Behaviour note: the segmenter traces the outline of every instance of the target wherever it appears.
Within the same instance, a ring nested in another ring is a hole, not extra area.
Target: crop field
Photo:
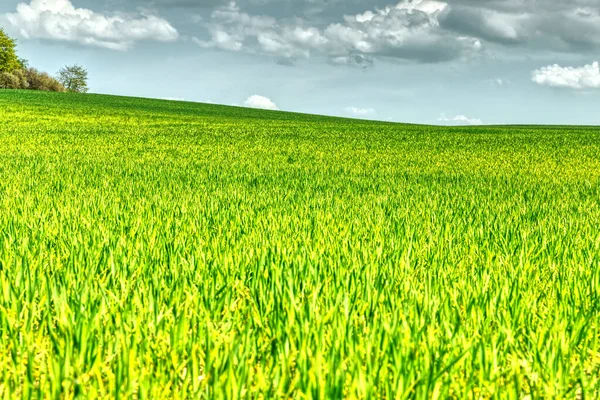
[[[600,398],[600,128],[535,126],[449,128],[361,121],[190,103],[93,95],[0,91],[0,398],[160,398],[287,399],[374,398],[397,399],[462,398]]]

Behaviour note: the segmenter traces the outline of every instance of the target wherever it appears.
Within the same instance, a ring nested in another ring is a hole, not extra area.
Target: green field
[[[296,399],[363,398],[410,399],[447,398],[599,398],[600,390],[600,128],[531,126],[454,128],[382,123],[189,103],[104,96],[12,91],[0,91],[0,398],[292,398]]]

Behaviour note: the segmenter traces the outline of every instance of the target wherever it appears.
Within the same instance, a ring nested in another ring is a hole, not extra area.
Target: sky
[[[0,0],[0,26],[18,40],[18,53],[37,68],[55,74],[63,65],[79,63],[89,70],[91,92],[223,104],[390,121],[446,125],[509,124],[561,124],[600,125],[600,0],[586,0],[200,0]]]

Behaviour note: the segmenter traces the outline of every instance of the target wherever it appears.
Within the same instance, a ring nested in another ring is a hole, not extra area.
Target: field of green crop
[[[0,91],[0,398],[286,398],[303,399],[356,398],[415,399],[444,398],[600,398],[600,129],[585,127],[494,127],[448,128],[358,121],[210,105],[92,95]]]

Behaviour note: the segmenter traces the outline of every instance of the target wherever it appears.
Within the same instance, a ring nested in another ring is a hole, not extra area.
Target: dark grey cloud
[[[552,0],[238,0],[110,0],[104,3],[102,12],[89,0],[82,0],[75,5],[69,0],[25,0],[22,6],[40,10],[45,7],[54,10],[50,16],[40,14],[40,18],[67,21],[69,29],[66,34],[61,25],[18,17],[19,11],[12,13],[12,22],[25,36],[74,41],[84,45],[98,45],[111,48],[127,49],[140,40],[172,40],[188,38],[201,47],[233,52],[244,52],[269,56],[279,64],[293,64],[311,57],[321,57],[331,64],[369,67],[379,58],[390,58],[421,63],[433,63],[477,58],[486,55],[489,47],[497,54],[509,53],[517,47],[532,52],[594,53],[600,49],[600,2],[596,0],[571,0],[567,2]],[[90,12],[98,23],[96,27],[89,23],[78,23],[82,15],[72,12],[87,3],[86,12]],[[114,29],[102,31],[102,21],[113,21]],[[130,21],[127,26],[120,24],[119,20]]]
[[[313,24],[317,25],[337,20],[343,15],[360,13],[369,8],[385,7],[390,4],[390,0],[375,0],[368,2],[364,0],[237,0],[236,4],[243,10],[254,15],[267,15],[282,19],[297,18],[306,18]],[[145,0],[116,0],[131,4],[132,2],[145,7],[155,7],[162,10],[167,9],[186,9],[191,12],[201,12],[230,4],[232,0],[154,0],[149,2]]]
[[[509,51],[518,47],[532,51],[582,52],[600,49],[600,5],[597,0],[573,0],[568,3],[548,0],[412,0],[387,1],[294,0],[240,0],[234,3],[228,1],[216,6],[210,14],[206,14],[200,25],[206,31],[195,41],[202,46],[232,51],[243,51],[274,56],[281,62],[286,59],[296,60],[316,55],[326,56],[333,64],[354,65],[370,65],[375,58],[388,57],[417,62],[431,63],[473,58],[486,53],[486,47],[494,48],[495,52]],[[269,25],[260,27],[255,24],[269,18]]]
[[[217,8],[207,17],[201,20],[201,24],[208,33],[207,37],[193,39],[197,44],[203,47],[234,51],[243,51],[274,56],[280,59],[304,59],[316,55],[326,56],[332,63],[364,67],[370,65],[375,57],[389,57],[418,62],[438,62],[470,57],[482,50],[479,38],[465,36],[442,28],[440,21],[449,7],[447,3],[431,0],[402,1],[396,5],[364,10],[360,13],[351,15],[341,15],[325,24],[313,24],[312,20],[292,16],[285,18],[250,13],[235,2]]]
[[[572,0],[568,2],[523,0],[517,1],[490,1],[454,0],[445,18],[441,18],[442,26],[450,30],[478,37],[486,41],[511,46],[518,45],[532,50],[545,51],[574,52],[589,51],[600,48],[600,3],[595,0]]]
[[[502,21],[500,14],[496,14],[492,11],[481,8],[460,6],[453,6],[441,20],[441,26],[450,31],[460,33],[487,41],[507,45],[515,45],[523,41],[526,30],[518,16],[512,17],[504,17],[505,21]]]
[[[141,2],[144,4],[159,6],[170,7],[193,8],[213,8],[217,6],[221,6],[227,4],[227,1],[223,0],[159,0],[155,0],[150,2]]]
[[[339,65],[355,67],[366,69],[372,67],[374,64],[373,58],[371,57],[360,54],[350,54],[339,56],[333,56],[329,58],[329,63],[333,65]]]

